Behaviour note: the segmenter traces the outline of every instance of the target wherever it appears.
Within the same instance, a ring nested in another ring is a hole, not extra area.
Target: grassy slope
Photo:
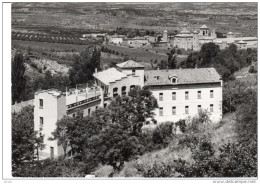
[[[137,160],[126,162],[124,168],[118,173],[114,174],[115,177],[141,177],[141,175],[136,168],[136,165],[140,164],[148,168],[152,166],[155,162],[160,163],[166,163],[170,161],[175,160],[179,158],[192,162],[192,157],[190,149],[184,147],[180,147],[177,142],[173,140],[169,146],[164,149],[159,150],[147,153],[141,156]],[[235,113],[227,114],[223,117],[223,121],[220,123],[209,125],[208,130],[212,136],[211,140],[216,150],[221,146],[229,142],[231,143],[236,141],[236,136],[234,127],[234,123]],[[109,166],[101,166],[93,173],[98,177],[106,177],[112,172],[112,168]]]

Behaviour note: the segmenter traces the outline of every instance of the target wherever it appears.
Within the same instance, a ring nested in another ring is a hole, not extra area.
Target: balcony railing
[[[96,100],[99,99],[100,99],[100,95],[90,98],[77,102],[73,103],[69,105],[67,105],[67,107],[68,109],[79,106],[80,105],[86,104]]]

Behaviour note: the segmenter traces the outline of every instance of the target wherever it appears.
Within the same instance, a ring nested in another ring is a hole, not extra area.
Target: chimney
[[[95,73],[97,73],[97,68],[95,68]]]
[[[160,70],[159,66],[158,65],[157,70]]]
[[[195,69],[197,69],[197,64],[195,64]]]

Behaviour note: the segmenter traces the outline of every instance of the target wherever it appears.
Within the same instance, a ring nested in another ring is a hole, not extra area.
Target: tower
[[[193,50],[195,51],[199,51],[200,50],[199,45],[199,35],[198,31],[195,30],[193,33]]]
[[[45,147],[43,150],[39,150],[39,158],[41,159],[49,157],[53,158],[61,155],[64,154],[62,149],[58,145],[57,141],[51,141],[47,139],[52,136],[51,132],[53,132],[56,128],[56,122],[61,119],[65,114],[66,116],[66,96],[64,93],[54,89],[52,89],[48,90],[40,91],[35,93],[34,104],[34,127],[35,131],[38,131],[39,135],[44,137],[43,142],[44,140]]]
[[[203,37],[205,37],[209,36],[209,29],[204,23],[204,25],[200,27],[200,31],[199,35]]]
[[[165,42],[167,42],[168,36],[168,31],[166,29],[163,33],[162,41]]]
[[[214,28],[213,30],[212,28],[211,32],[211,36],[212,38],[216,38],[217,36]]]
[[[227,34],[227,43],[229,44],[234,42],[234,33],[230,32],[228,33]]]

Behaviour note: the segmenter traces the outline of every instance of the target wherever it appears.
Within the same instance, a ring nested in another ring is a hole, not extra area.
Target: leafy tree
[[[100,69],[100,50],[96,48],[93,49],[89,48],[82,52],[81,52],[79,56],[75,56],[75,58],[73,66],[69,71],[69,76],[71,83],[72,86],[75,86],[76,84],[80,84],[88,82],[93,79],[93,73],[95,72],[95,68]]]
[[[213,58],[220,52],[220,50],[219,46],[214,43],[210,42],[211,43],[206,43],[202,45],[201,49],[200,54],[202,58],[202,62],[201,65],[205,65],[211,63]]]
[[[174,133],[174,123],[172,122],[166,122],[162,124],[161,124],[158,126],[156,128],[153,132],[152,135],[152,139],[153,143],[158,145],[159,147],[163,148],[167,146],[172,141]]]
[[[175,50],[172,50],[168,57],[168,68],[172,69],[176,69],[177,65],[177,60],[176,59],[177,55],[173,54],[175,53]]]
[[[157,101],[156,99],[149,90],[148,87],[144,87],[141,89],[140,87],[136,87],[130,91],[127,97],[118,97],[113,101],[111,103],[108,108],[110,110],[111,114],[111,118],[113,122],[118,123],[119,123],[127,129],[134,135],[135,135],[141,132],[142,125],[143,125],[147,118],[153,118],[154,113],[153,110],[158,107]]]
[[[26,106],[18,113],[13,113],[12,116],[12,156],[13,172],[15,173],[17,168],[21,165],[26,161],[33,161],[34,159],[34,155],[37,151],[38,149],[42,149],[44,148],[43,139],[42,137],[37,137],[37,133],[34,129],[34,122],[33,107],[31,106]]]
[[[129,161],[130,158],[134,155],[140,154],[143,153],[143,147],[140,143],[139,139],[135,136],[131,136],[127,130],[124,127],[117,123],[113,123],[111,124],[110,124],[96,136],[92,137],[90,142],[91,144],[90,146],[92,151],[94,151],[94,155],[99,158],[99,159],[103,164],[107,164],[111,165],[114,169],[115,170],[120,170],[122,167],[125,161]]]
[[[22,53],[16,53],[13,60],[12,61],[12,70],[11,74],[12,86],[12,104],[16,103],[14,102],[18,102],[22,101],[25,95],[25,87],[26,83],[25,72],[25,64],[24,66],[25,59]]]
[[[184,64],[181,65],[181,67],[186,68],[195,68],[196,65],[199,66],[201,65],[201,61],[200,54],[199,52],[193,52],[191,53],[190,53],[187,59],[184,63]]]
[[[70,143],[70,137],[68,129],[73,121],[73,119],[67,116],[64,116],[63,118],[56,123],[56,129],[51,133],[52,135],[52,137],[49,137],[49,140],[54,141],[52,140],[57,140],[57,142],[59,146],[61,145],[63,149],[64,155],[65,158],[67,153],[67,148],[69,147]]]

